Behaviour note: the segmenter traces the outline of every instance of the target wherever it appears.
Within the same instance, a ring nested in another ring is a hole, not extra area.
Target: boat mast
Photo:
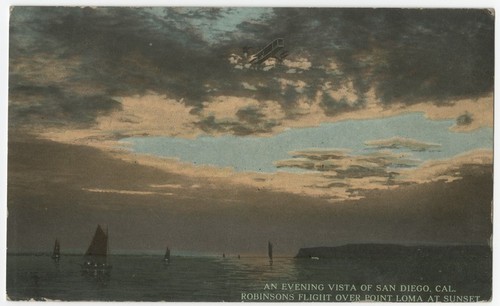
[[[58,238],[56,238],[54,245],[53,251],[52,258],[57,261],[59,259],[60,255],[60,244],[58,240]]]
[[[109,239],[108,230],[108,226],[106,223],[106,252],[105,261],[107,264],[107,259],[109,252]]]

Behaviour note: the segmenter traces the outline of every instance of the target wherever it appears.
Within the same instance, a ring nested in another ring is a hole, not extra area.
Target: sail
[[[101,225],[98,225],[92,241],[85,254],[87,256],[106,256],[107,254],[108,235],[104,232],[100,226]]]
[[[55,243],[53,253],[55,255],[59,255],[60,253],[60,244],[57,238],[55,241]]]
[[[274,259],[273,258],[273,246],[271,242],[269,240],[268,245],[268,255],[270,260]]]
[[[52,257],[53,258],[59,258],[60,254],[60,244],[57,238],[55,241]]]
[[[168,260],[166,261],[170,260],[170,250],[167,246],[166,252],[164,258],[164,260]]]

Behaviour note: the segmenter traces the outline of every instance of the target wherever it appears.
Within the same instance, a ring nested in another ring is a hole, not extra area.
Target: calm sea
[[[442,259],[434,260],[409,261],[405,258],[373,261],[348,259],[320,260],[285,258],[276,258],[271,265],[267,258],[172,257],[171,264],[164,264],[159,256],[110,256],[112,269],[109,275],[94,276],[82,273],[80,265],[83,260],[81,256],[62,256],[58,263],[54,263],[49,256],[17,255],[7,255],[7,293],[10,300],[44,299],[77,301],[81,300],[106,301],[243,301],[254,301],[314,299],[319,300],[327,298],[326,294],[331,294],[330,300],[355,298],[358,294],[362,299],[367,295],[378,298],[395,299],[397,294],[400,298],[428,297],[433,294],[451,298],[471,296],[479,296],[479,300],[488,300],[491,295],[491,258],[465,258],[459,261]],[[401,286],[414,285],[413,290],[429,287],[432,292],[400,292],[410,288]],[[436,292],[436,286],[456,291],[451,293],[445,292]],[[373,285],[369,291],[361,291],[362,285]],[[376,285],[381,286],[389,291],[376,291]],[[339,285],[331,290],[328,285]]]

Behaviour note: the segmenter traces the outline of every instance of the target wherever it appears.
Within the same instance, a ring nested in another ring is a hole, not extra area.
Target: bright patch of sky
[[[254,21],[261,21],[261,20],[269,17],[272,12],[272,8],[221,8],[220,15],[215,18],[202,17],[190,18],[186,18],[186,21],[193,25],[201,33],[204,40],[211,44],[219,43],[220,41],[230,39],[231,35],[235,35],[239,31],[237,27],[240,24],[245,21],[251,22]],[[199,9],[193,8],[190,10],[197,10]],[[206,11],[206,7],[202,10]]]
[[[274,162],[291,158],[289,152],[310,149],[348,149],[352,155],[363,155],[378,151],[366,145],[367,141],[400,137],[413,139],[422,142],[442,145],[429,150],[415,151],[405,148],[390,149],[394,152],[408,153],[410,157],[422,161],[444,159],[476,149],[493,149],[493,130],[489,128],[483,128],[467,133],[452,132],[448,129],[455,124],[455,120],[427,120],[421,112],[392,117],[367,120],[352,120],[333,123],[324,123],[317,127],[290,129],[271,137],[241,136],[228,135],[222,136],[201,136],[195,139],[187,139],[171,137],[133,137],[122,140],[132,144],[133,152],[149,154],[161,157],[177,158],[184,162],[188,162],[198,165],[211,165],[221,167],[230,167],[237,171],[274,172],[279,171]],[[281,168],[280,171],[303,171]]]

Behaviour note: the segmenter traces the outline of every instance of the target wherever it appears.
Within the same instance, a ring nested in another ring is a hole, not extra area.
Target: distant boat
[[[108,247],[108,233],[103,230],[100,225],[98,225],[95,233],[91,243],[86,252],[84,256],[85,260],[82,267],[85,272],[90,272],[94,274],[103,273],[108,273],[111,269],[111,265],[107,263]]]
[[[170,250],[167,246],[166,251],[164,257],[164,259],[163,259],[165,263],[170,263]]]
[[[54,246],[52,255],[52,259],[56,262],[58,262],[60,258],[60,244],[57,238],[56,238]]]
[[[273,260],[273,245],[269,240],[268,243],[268,255],[271,263]]]

